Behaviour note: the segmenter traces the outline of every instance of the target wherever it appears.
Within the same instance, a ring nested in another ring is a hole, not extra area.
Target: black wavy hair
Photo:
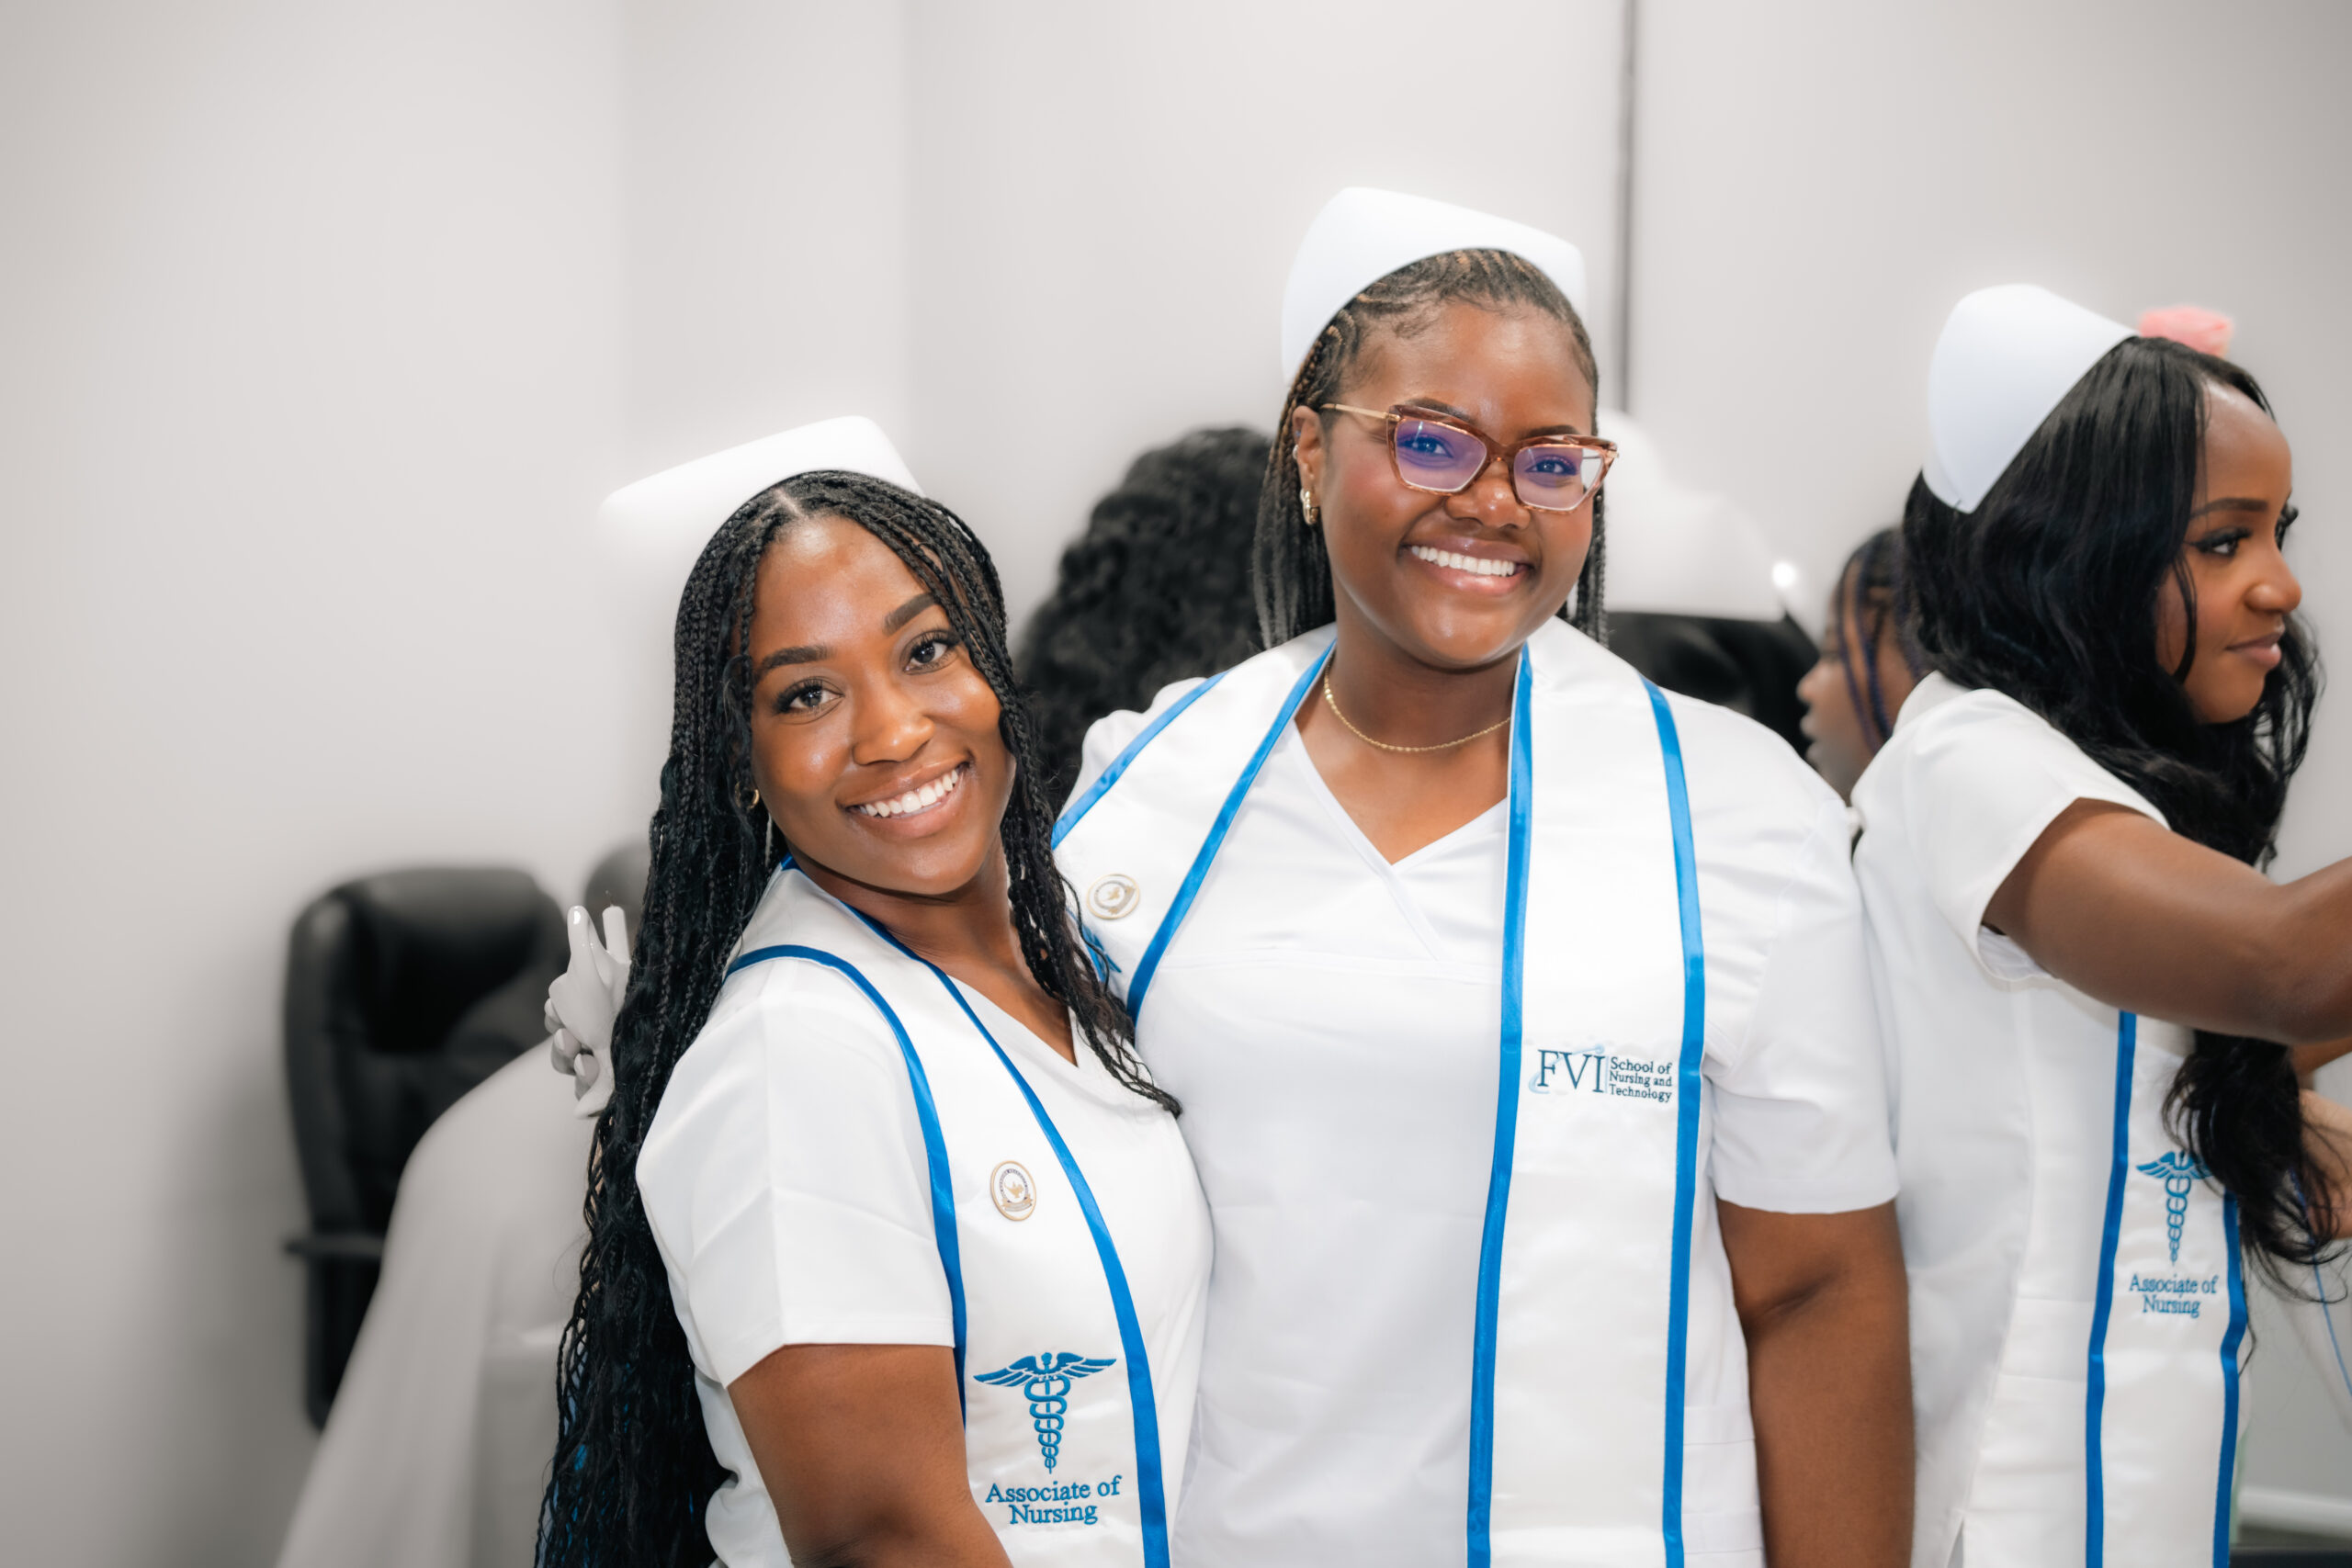
[[[1881,680],[1877,652],[1891,628],[1899,655],[1915,679],[1926,672],[1926,657],[1905,611],[1902,535],[1899,525],[1880,529],[1857,547],[1839,571],[1824,640],[1841,661],[1847,691],[1871,752],[1876,752],[1892,734],[1893,723]],[[1859,638],[1849,639],[1846,632],[1849,623],[1860,631]]]
[[[1078,773],[1084,735],[1091,722],[1116,709],[1142,710],[1167,683],[1227,669],[1256,650],[1256,622],[1249,577],[1259,492],[1272,443],[1265,434],[1241,426],[1198,430],[1137,457],[1118,486],[1095,504],[1085,534],[1063,552],[1054,590],[1027,624],[1016,663],[1029,694],[1033,728],[1050,794],[1062,795]]]
[[[1269,649],[1334,620],[1335,608],[1327,545],[1319,529],[1306,525],[1299,497],[1301,484],[1292,428],[1293,412],[1302,406],[1315,410],[1338,398],[1374,328],[1410,337],[1442,305],[1460,302],[1494,311],[1530,308],[1564,323],[1572,334],[1577,359],[1599,402],[1600,384],[1588,331],[1575,309],[1544,270],[1513,252],[1476,249],[1443,253],[1408,265],[1374,282],[1333,315],[1299,367],[1279,417],[1259,500],[1253,554],[1253,591],[1262,641]],[[1593,497],[1591,543],[1577,583],[1560,616],[1598,641],[1606,643],[1604,493]]]
[[[705,1506],[725,1477],[706,1436],[689,1353],[636,1180],[636,1162],[674,1066],[707,1020],[729,958],[776,863],[765,807],[752,802],[750,629],[759,566],[772,540],[795,523],[821,515],[845,518],[884,541],[944,610],[956,637],[1003,705],[1000,731],[1015,762],[1015,784],[1001,829],[1015,927],[1028,967],[1041,987],[1070,1009],[1091,1049],[1127,1088],[1173,1110],[1175,1103],[1145,1077],[1133,1056],[1131,1019],[1086,959],[1067,914],[1069,891],[1050,859],[1051,808],[1034,764],[1028,719],[1006,655],[1001,586],[983,546],[948,509],[865,475],[827,470],[794,477],[751,498],[726,521],[701,553],[683,592],[676,624],[673,730],[650,830],[645,914],[613,1041],[614,1095],[596,1123],[590,1158],[580,1291],[562,1341],[559,1376],[559,1444],[543,1506],[539,1562],[554,1567],[708,1563]]]
[[[2308,629],[2292,616],[2256,709],[2234,723],[2201,724],[2181,685],[2196,657],[2196,598],[2185,550],[2212,387],[2233,389],[2269,412],[2259,384],[2240,367],[2170,341],[2136,337],[2118,344],[2080,378],[1971,513],[1958,513],[1917,481],[1905,509],[1905,595],[1927,662],[1962,687],[1998,689],[2034,712],[2162,811],[2174,831],[2258,868],[2270,860],[2289,784],[2304,754],[2321,676]],[[2306,1143],[2297,1084],[2283,1045],[2201,1030],[2166,1104],[2174,1133],[2240,1205],[2241,1234],[2270,1272],[2310,1264],[2331,1248],[2308,1224],[2299,1193],[2325,1188]],[[2166,670],[2158,660],[2154,627],[2168,584],[2186,606],[2188,639],[2177,666]]]

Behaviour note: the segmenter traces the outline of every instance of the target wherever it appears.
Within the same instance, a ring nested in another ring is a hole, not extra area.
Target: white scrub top
[[[2109,802],[2164,821],[2154,807],[2013,698],[1929,675],[1905,703],[1892,738],[1858,783],[1853,800],[1864,825],[1854,859],[1867,909],[1874,979],[1894,1047],[1896,1145],[1903,1190],[1898,1210],[1910,1280],[1919,1472],[1914,1560],[1918,1568],[1946,1568],[1963,1530],[1968,1562],[2080,1563],[2085,1551],[2086,1404],[2116,1120],[2119,1012],[2046,974],[2018,945],[1982,924],[1989,899],[2051,823],[2075,800]],[[2135,1120],[2162,1099],[2192,1042],[2185,1028],[2144,1018],[2136,1022]],[[2212,1506],[2212,1458],[2183,1438],[2172,1491]],[[2179,1562],[2211,1560],[2210,1527],[2178,1531]],[[2128,1525],[2129,1498],[2117,1498],[2107,1513]],[[2134,1326],[2140,1315],[2127,1299],[2115,1322]]]
[[[1330,795],[1293,727],[1284,728],[1154,980],[1139,1043],[1157,1079],[1185,1103],[1182,1121],[1214,1216],[1216,1247],[1193,1445],[1174,1560],[1201,1568],[1329,1562],[1418,1568],[1463,1560],[1476,1286],[1494,1143],[1507,828],[1501,805],[1392,866]],[[1881,1064],[1841,804],[1778,738],[1724,709],[1670,697],[1684,750],[1705,939],[1707,1000],[1700,1170],[1722,1198],[1763,1210],[1842,1213],[1894,1197]],[[1687,1450],[1745,1506],[1713,1529],[1727,1555],[1707,1556],[1707,1524],[1694,1519],[1691,1560],[1759,1563],[1745,1356],[1712,1204],[1701,1203],[1690,1287]],[[1114,713],[1090,731],[1077,795],[1150,723],[1199,682],[1164,689],[1148,714]]]
[[[707,1431],[718,1461],[732,1473],[708,1505],[707,1529],[718,1560],[731,1568],[784,1568],[790,1562],[775,1512],[725,1389],[775,1349],[798,1343],[955,1345],[956,1325],[935,1232],[925,1140],[902,1047],[876,1007],[840,972],[810,964],[769,961],[736,974],[673,1072],[638,1162],[638,1179],[695,1363]],[[1182,1456],[1190,1427],[1209,1251],[1207,1216],[1182,1136],[1169,1113],[1114,1080],[1080,1038],[1075,1066],[968,987],[964,997],[1030,1085],[1082,1170],[1117,1247],[1149,1359],[1163,1449]],[[748,950],[777,938],[762,928],[786,883],[803,879],[781,873],[743,940]],[[1090,1248],[1081,1264],[1100,1290],[1101,1269]],[[947,1146],[957,1146],[957,1123],[944,1111]],[[955,1042],[986,1053],[978,1030]],[[919,998],[894,1000],[911,1019]]]

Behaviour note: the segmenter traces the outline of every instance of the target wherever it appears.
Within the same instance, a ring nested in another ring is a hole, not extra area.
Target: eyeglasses
[[[1439,495],[1464,491],[1498,458],[1503,459],[1518,501],[1532,510],[1566,512],[1578,508],[1598,491],[1617,455],[1616,444],[1596,436],[1537,435],[1501,445],[1464,422],[1398,404],[1385,412],[1336,403],[1321,405],[1317,412],[1347,413],[1386,422],[1395,477],[1408,488]]]

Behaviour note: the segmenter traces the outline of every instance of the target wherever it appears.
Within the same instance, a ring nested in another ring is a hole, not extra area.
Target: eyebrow
[[[2246,512],[2266,514],[2272,511],[2271,505],[2267,500],[2250,497],[2225,497],[2215,499],[2193,510],[2189,516],[2191,521],[2209,513],[2218,511]]]
[[[1440,400],[1429,398],[1409,398],[1404,400],[1407,406],[1445,415],[1475,427],[1476,422],[1471,414]],[[1525,433],[1528,436],[1562,434],[1581,435],[1589,434],[1573,423],[1561,423],[1535,428]]]
[[[832,657],[832,650],[826,645],[795,645],[776,649],[762,660],[752,674],[754,683],[773,670],[784,665],[819,662]],[[938,604],[934,595],[924,591],[890,612],[884,617],[883,626],[886,632],[896,632],[922,611]]]

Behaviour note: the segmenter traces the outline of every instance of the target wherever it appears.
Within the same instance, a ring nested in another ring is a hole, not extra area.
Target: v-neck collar
[[[1333,793],[1314,762],[1295,728],[1288,725],[1269,763],[1303,773],[1306,785],[1339,833],[1388,892],[1392,900],[1432,957],[1444,949],[1406,881],[1417,863],[1461,849],[1471,839],[1499,836],[1510,807],[1507,797],[1455,829],[1393,863],[1385,858]]]

